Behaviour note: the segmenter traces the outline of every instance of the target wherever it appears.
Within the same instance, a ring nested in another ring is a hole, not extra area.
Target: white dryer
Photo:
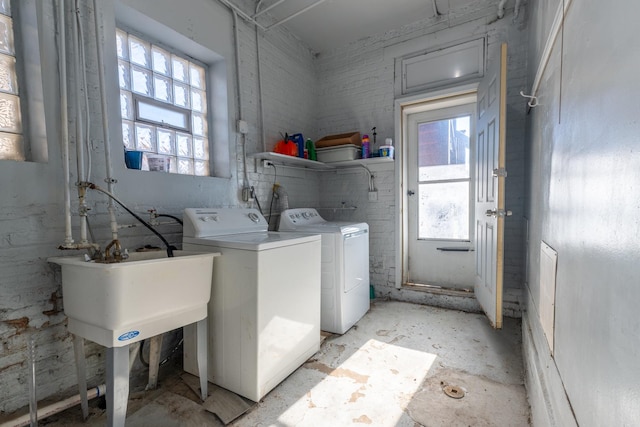
[[[368,311],[370,306],[369,249],[369,228],[367,223],[330,222],[325,220],[312,208],[285,209],[280,215],[279,232],[303,232],[313,234],[319,233],[322,237],[322,262],[321,330],[342,335],[350,328]]]
[[[321,237],[317,235],[268,232],[268,225],[263,216],[255,209],[210,208],[206,209],[186,209],[184,215],[183,250],[220,252],[221,256],[215,258],[210,302],[208,306],[209,347],[208,364],[210,381],[254,401],[258,401],[320,349],[320,269]],[[195,338],[185,331],[184,356],[184,370],[197,376]]]

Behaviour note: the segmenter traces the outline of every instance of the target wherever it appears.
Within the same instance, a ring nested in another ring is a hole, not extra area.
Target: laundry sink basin
[[[164,251],[133,253],[125,262],[109,264],[86,262],[82,256],[49,258],[50,262],[61,265],[64,311],[68,318],[68,329],[72,333],[107,347],[121,347],[203,319],[207,316],[207,305],[210,298],[213,260],[219,253],[198,253],[174,250],[174,257],[168,258]]]

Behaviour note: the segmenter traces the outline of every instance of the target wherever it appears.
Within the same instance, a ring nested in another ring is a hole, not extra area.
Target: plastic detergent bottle
[[[364,134],[362,138],[361,154],[361,158],[365,159],[369,157],[370,155],[370,144],[368,135]]]
[[[304,156],[305,142],[302,134],[300,133],[296,133],[291,136],[291,140],[296,144],[298,148],[298,152],[297,157],[303,158]]]
[[[310,138],[308,138],[305,143],[305,148],[307,152],[307,158],[310,160],[317,160],[317,155],[314,143]]]

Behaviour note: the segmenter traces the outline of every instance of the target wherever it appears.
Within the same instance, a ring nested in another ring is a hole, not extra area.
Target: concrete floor
[[[366,316],[346,334],[327,338],[318,353],[245,414],[228,425],[235,427],[256,426],[276,426],[281,427],[366,425],[377,426],[529,426],[530,413],[524,384],[520,323],[518,319],[505,318],[503,330],[492,331],[485,316],[401,302],[376,301]],[[136,391],[132,386],[127,426],[223,426],[217,417],[202,408],[195,393],[180,379],[180,369],[163,366],[161,370],[160,389],[148,392]],[[41,426],[105,425],[105,412],[92,401],[90,418],[86,424],[81,421],[79,408],[73,408],[62,414],[40,421]],[[462,398],[450,398],[444,391],[447,386],[452,386]]]

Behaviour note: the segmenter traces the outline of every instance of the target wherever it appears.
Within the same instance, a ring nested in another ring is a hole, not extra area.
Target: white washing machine
[[[184,213],[183,249],[202,252],[210,251],[222,253],[214,262],[211,297],[208,307],[209,347],[208,363],[209,381],[254,401],[259,400],[320,349],[320,300],[321,236],[315,235],[268,232],[268,225],[263,216],[255,209],[232,208],[186,209]],[[185,331],[184,352],[184,370],[197,376],[197,367],[195,341],[192,331]]]
[[[285,232],[319,233],[322,237],[321,310],[321,330],[342,335],[350,328],[369,310],[370,304],[369,251],[369,228],[367,223],[330,222],[324,220],[314,208],[285,209],[281,214],[278,231]]]

